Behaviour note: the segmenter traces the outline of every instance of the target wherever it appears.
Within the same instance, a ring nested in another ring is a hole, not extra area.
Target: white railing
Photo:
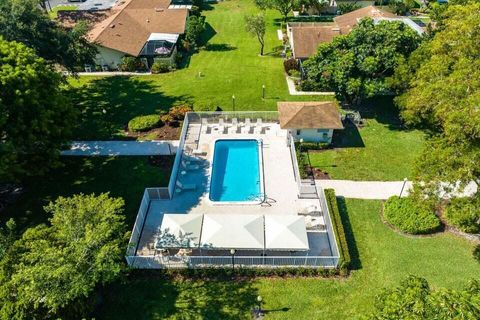
[[[174,194],[177,177],[182,156],[183,156],[183,150],[185,145],[185,141],[188,129],[189,123],[189,121],[188,112],[184,120],[182,129],[179,143],[175,157],[174,163],[172,169],[169,182],[168,187],[170,198],[172,198]]]
[[[126,255],[127,257],[131,256],[136,254],[137,245],[138,245],[143,227],[148,211],[150,200],[149,195],[147,189],[145,189],[141,202],[141,203],[136,219],[128,245]],[[127,261],[128,263],[128,257]]]
[[[189,120],[189,123],[197,124],[201,123],[202,119],[206,119],[210,123],[215,123],[222,119],[227,122],[234,118],[241,122],[248,118],[252,121],[256,121],[256,119],[261,119],[265,122],[273,122],[275,123],[279,121],[278,117],[279,115],[277,111],[229,111],[225,112],[190,112],[186,115]]]
[[[298,196],[301,198],[313,198],[313,199],[317,198],[317,190],[314,181],[308,180],[310,181],[303,181],[300,175],[297,153],[296,152],[295,143],[292,135],[288,133],[287,140],[287,144],[289,147],[294,173],[294,177],[297,183],[298,191]]]
[[[264,257],[260,256],[236,256],[232,258],[232,256],[142,256],[131,256],[126,258],[131,268],[150,269],[173,268],[200,268],[223,267],[232,267],[233,265],[246,268],[265,268],[288,267],[312,267],[335,268],[338,264],[339,256],[268,256]]]
[[[327,230],[327,234],[329,239],[330,245],[330,247],[334,256],[339,256],[338,244],[337,243],[333,228],[331,217],[326,200],[325,194],[323,188],[318,187],[317,189],[319,201],[320,203],[321,209],[324,214],[323,213],[325,223]]]

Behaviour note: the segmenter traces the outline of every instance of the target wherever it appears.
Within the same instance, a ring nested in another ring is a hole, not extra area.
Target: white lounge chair
[[[202,133],[205,134],[209,133],[210,132],[210,128],[208,124],[208,120],[206,118],[202,118],[201,121]]]
[[[238,119],[236,118],[232,118],[232,133],[238,133],[239,127],[238,123]]]
[[[219,118],[218,132],[221,134],[223,134],[225,131],[225,123],[223,118]]]
[[[250,133],[251,129],[251,122],[250,118],[246,118],[245,121],[245,133],[248,133],[246,134]]]
[[[177,180],[176,182],[177,190],[184,191],[192,190],[196,190],[196,184],[183,184],[179,181]]]
[[[260,118],[258,118],[255,125],[254,132],[254,133],[259,134],[261,134],[263,130],[262,121],[262,119]]]

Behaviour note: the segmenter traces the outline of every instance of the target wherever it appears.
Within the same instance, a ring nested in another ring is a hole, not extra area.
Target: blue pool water
[[[258,201],[262,192],[261,183],[260,161],[259,154],[259,141],[255,140],[217,140],[215,144],[210,187],[210,200],[215,201],[225,201],[229,202],[248,201]]]

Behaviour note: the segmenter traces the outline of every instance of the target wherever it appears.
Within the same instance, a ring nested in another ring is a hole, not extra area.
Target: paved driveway
[[[69,156],[132,156],[155,155],[170,155],[175,153],[178,145],[178,141],[76,141],[71,144],[71,149],[62,151],[60,155]]]

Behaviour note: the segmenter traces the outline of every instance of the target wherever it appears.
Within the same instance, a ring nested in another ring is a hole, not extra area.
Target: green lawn
[[[121,197],[126,201],[125,212],[129,228],[133,226],[141,199],[145,188],[167,186],[171,168],[167,170],[151,166],[147,157],[62,157],[63,167],[52,171],[49,175],[41,179],[36,178],[26,182],[25,187],[26,191],[16,203],[7,207],[2,214],[2,220],[13,217],[21,227],[33,226],[46,221],[47,217],[43,210],[43,206],[54,200],[59,196],[68,196],[79,193],[94,193],[109,192],[112,196]]]
[[[67,11],[75,11],[77,10],[77,6],[73,5],[59,5],[54,7],[53,7],[51,11],[49,13],[49,17],[52,19],[56,19],[58,16],[58,11],[64,10]]]
[[[403,236],[395,233],[381,222],[379,216],[381,201],[348,200],[339,202],[343,214],[348,216],[347,231],[355,269],[348,279],[315,279],[311,278],[273,279],[262,279],[239,281],[167,281],[150,277],[135,277],[123,283],[118,283],[105,290],[107,296],[98,318],[107,319],[249,319],[249,309],[253,306],[258,295],[262,296],[265,303],[264,307],[268,312],[267,319],[351,319],[371,311],[375,296],[382,288],[396,285],[409,274],[425,277],[432,287],[459,288],[466,284],[467,280],[480,275],[480,264],[472,258],[473,245],[462,239],[449,234],[441,234],[430,237],[416,238]]]
[[[423,147],[424,139],[424,134],[417,130],[407,130],[402,128],[398,119],[398,112],[393,105],[391,98],[379,98],[365,103],[367,109],[361,107],[360,112],[363,118],[367,119],[366,126],[358,130],[354,127],[348,127],[344,130],[338,132],[334,140],[336,148],[325,151],[312,151],[308,154],[311,165],[329,173],[331,179],[366,180],[381,180],[385,181],[396,180],[401,180],[406,177],[412,179],[412,168],[414,161],[419,155]]]
[[[244,15],[258,12],[251,0],[234,0],[212,5],[210,10],[204,11],[206,17],[207,29],[204,35],[204,40],[207,44],[200,52],[193,55],[182,69],[171,73],[149,76],[123,77],[81,77],[77,80],[71,79],[71,84],[76,88],[72,90],[76,103],[82,111],[83,117],[76,139],[106,139],[121,136],[122,130],[129,120],[135,116],[152,113],[160,109],[167,109],[176,101],[187,100],[194,103],[196,109],[214,108],[218,106],[225,110],[232,110],[232,95],[235,95],[236,110],[276,110],[276,102],[282,100],[305,100],[332,99],[332,97],[289,96],[284,74],[282,58],[278,56],[278,47],[282,44],[277,38],[276,30],[280,28],[277,21],[279,16],[275,11],[267,11],[266,54],[263,58],[259,56],[259,43],[245,31]],[[262,85],[266,85],[266,99],[262,101]]]

